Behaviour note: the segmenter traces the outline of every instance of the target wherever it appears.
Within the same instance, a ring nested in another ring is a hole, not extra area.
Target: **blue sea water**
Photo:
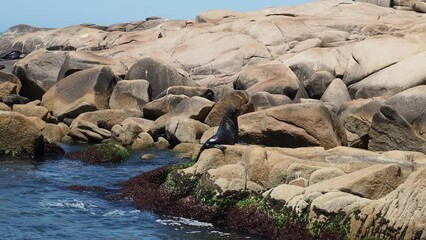
[[[66,187],[71,185],[102,186],[112,191],[120,190],[120,183],[144,171],[150,170],[165,165],[185,161],[177,158],[171,151],[151,151],[157,158],[147,161],[140,160],[141,152],[134,152],[130,160],[122,164],[110,165],[89,165],[79,161],[74,161],[65,159],[47,160],[40,162],[25,160],[0,160],[0,239],[225,239],[245,239],[249,237],[218,229],[208,223],[199,222],[187,219],[158,215],[149,211],[140,211],[135,209],[131,201],[120,200],[112,201],[105,198],[105,194],[93,192],[79,192],[67,190]],[[66,146],[66,150],[71,151],[73,147]]]

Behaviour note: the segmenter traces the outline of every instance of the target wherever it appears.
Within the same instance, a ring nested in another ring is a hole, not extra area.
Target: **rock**
[[[393,96],[385,101],[384,104],[391,106],[400,114],[410,123],[412,123],[422,115],[424,111],[424,106],[426,106],[426,85],[422,85],[420,86],[414,87],[401,92]]]
[[[151,89],[149,83],[145,80],[122,80],[118,81],[112,92],[109,102],[109,106],[113,109],[117,109],[132,108],[137,110],[142,111],[144,105],[150,101]]]
[[[414,11],[421,13],[426,13],[426,3],[422,2],[417,2],[413,4],[412,7]]]
[[[334,79],[328,87],[327,89],[322,96],[320,100],[324,102],[327,102],[331,103],[339,108],[342,104],[351,100],[349,93],[346,86],[342,80],[340,79]]]
[[[305,82],[306,90],[310,97],[316,99],[320,99],[328,87],[335,78],[334,75],[327,71],[318,71],[313,74],[312,77]]]
[[[141,113],[137,111],[128,111],[108,109],[109,110],[99,110],[99,111],[83,113],[73,120],[70,126],[70,130],[69,135],[74,139],[79,141],[88,142],[100,142],[105,139],[111,137],[111,130],[113,126],[122,123],[126,118],[133,117],[141,117]]]
[[[150,160],[155,158],[156,156],[152,154],[144,154],[141,156],[141,160]]]
[[[175,108],[181,101],[185,99],[189,99],[190,98],[184,95],[167,95],[161,98],[157,99],[156,99],[144,105],[143,109],[144,117],[148,119],[155,120],[161,116],[166,114],[174,110]]]
[[[209,113],[205,120],[205,123],[210,126],[218,126],[223,117],[228,109],[232,107],[240,110],[240,115],[245,113],[254,111],[254,107],[250,101],[250,98],[246,91],[238,91],[234,91],[230,93],[223,97],[220,101],[215,104]]]
[[[336,116],[321,104],[315,103],[304,103],[302,104],[294,104],[286,105],[270,108],[265,110],[247,114],[240,116],[238,120],[240,129],[239,134],[241,140],[248,143],[259,144],[270,146],[293,147],[322,146],[327,149],[342,145],[347,145],[347,140],[343,127],[338,121]]]
[[[11,94],[1,97],[0,98],[4,104],[11,106],[15,104],[25,104],[29,102],[29,99],[25,97],[20,96],[15,94]]]
[[[74,160],[81,160],[91,164],[120,163],[126,161],[130,156],[130,152],[125,148],[119,145],[113,144],[96,144],[98,145],[93,145],[86,148],[85,150],[65,154],[66,158]]]
[[[424,203],[426,199],[426,193],[420,189],[425,189],[426,185],[425,177],[426,175],[426,167],[411,174],[404,183],[400,185],[397,189],[388,194],[385,198],[374,201],[362,208],[359,214],[352,215],[350,237],[353,239],[359,238],[361,234],[365,236],[370,236],[375,238],[379,238],[385,234],[390,239],[400,238],[403,239],[423,239],[425,236],[425,222],[426,212],[424,207]]]
[[[181,75],[178,71],[174,69],[169,66],[165,65],[158,61],[150,58],[147,58],[140,60],[131,67],[128,72],[125,79],[129,80],[136,79],[145,79],[149,82],[152,89],[152,98],[154,98],[169,87],[182,85],[185,86],[195,86],[199,85],[192,80],[186,77]]]
[[[65,59],[63,63],[57,76],[57,81],[61,80],[74,73],[79,71],[89,69],[95,67],[107,66],[110,67],[114,75],[124,77],[128,68],[119,61],[119,60],[112,58],[101,56],[96,55],[90,52],[77,51],[65,52]]]
[[[309,164],[297,163],[290,163],[287,169],[287,177],[286,182],[288,183],[296,179],[302,178],[307,179],[309,179],[311,174],[320,168],[320,167],[313,165]]]
[[[55,124],[47,123],[46,124],[43,130],[42,129],[42,134],[45,140],[49,141],[50,142],[60,143],[62,139],[66,134],[61,127]]]
[[[13,74],[17,76],[20,80],[22,84],[22,88],[19,94],[32,100],[38,99],[42,99],[43,94],[51,87],[56,83],[59,71],[65,60],[65,52],[52,52],[44,50],[39,50],[33,52],[23,59],[17,62],[13,69]]]
[[[397,63],[371,75],[365,78],[361,81],[351,85],[348,88],[350,93],[353,98],[366,98],[379,96],[388,97],[407,89],[424,84],[424,77],[426,72],[419,63],[426,60],[426,52],[421,53],[405,59]],[[404,78],[404,82],[400,80]]]
[[[182,100],[175,108],[174,110],[158,118],[155,122],[153,127],[149,131],[150,134],[154,136],[159,136],[166,132],[164,129],[167,123],[172,117],[183,116],[202,122],[204,122],[207,115],[213,107],[214,103],[204,98],[198,97],[193,97],[191,98]]]
[[[293,100],[299,88],[299,81],[294,73],[286,66],[282,64],[267,64],[269,65],[255,66],[246,68],[242,71],[237,79],[234,83],[234,89],[239,90],[247,90],[248,93],[267,92],[274,94],[282,94],[287,96]]]
[[[304,178],[296,178],[298,179],[294,179],[289,182],[289,185],[292,185],[302,187],[307,187],[308,185],[308,181]]]
[[[11,94],[18,94],[21,88],[21,83],[19,79],[15,76],[11,74],[1,71],[0,72],[0,97],[2,97]]]
[[[0,103],[0,111],[11,111],[11,108],[7,105],[1,102]]]
[[[203,87],[191,86],[171,86],[157,96],[156,99],[158,99],[168,95],[184,95],[190,97],[198,96],[201,97],[205,98],[211,101],[213,101],[215,96],[214,92],[211,89]]]
[[[376,165],[351,173],[330,179],[311,185],[307,189],[307,191],[318,192],[327,192],[336,191],[336,190],[348,193],[365,198],[372,199],[379,199],[397,188],[401,184],[402,178],[402,172],[400,166],[395,164],[391,164],[389,165]]]
[[[122,145],[132,145],[132,144],[138,136],[139,134],[143,132],[147,132],[153,124],[153,121],[141,118],[133,117],[129,117],[124,120],[118,125],[113,126],[111,130],[112,136],[113,139],[118,142]]]
[[[48,115],[48,109],[44,107],[40,106],[32,106],[29,104],[24,104],[26,105],[20,104],[15,104],[12,109],[15,113],[16,112],[20,113],[28,117],[37,117],[43,120],[46,120]]]
[[[235,18],[235,17],[240,15],[241,13],[233,11],[223,10],[208,10],[210,11],[205,11],[201,13],[200,13],[196,16],[195,21],[199,23],[209,23],[218,24],[221,20],[225,20],[229,18]]]
[[[277,200],[282,200],[286,202],[287,203],[296,196],[303,194],[305,192],[305,188],[298,186],[292,185],[282,184],[265,193],[268,193],[269,193],[271,198]]]
[[[152,137],[148,133],[144,132],[141,132],[133,142],[131,146],[132,151],[133,150],[136,150],[152,148],[154,145],[154,141]]]
[[[168,141],[164,138],[163,137],[159,137],[157,141],[157,142],[154,143],[154,147],[157,149],[169,149],[170,147],[170,145]]]
[[[3,155],[22,156],[39,157],[43,156],[44,153],[43,146],[44,148],[43,137],[39,128],[33,121],[21,114],[13,112],[5,111],[0,111],[0,154]]]
[[[173,117],[168,120],[165,127],[166,136],[168,141],[171,145],[173,147],[180,143],[198,143],[200,138],[203,134],[209,127],[209,126],[198,121],[182,116]]]
[[[326,167],[317,170],[312,173],[309,179],[309,184],[311,185],[330,179],[344,175],[346,174],[341,170],[337,168],[333,167]]]
[[[288,97],[286,95],[272,94],[265,92],[259,92],[250,96],[250,101],[253,105],[256,111],[264,110],[273,107],[292,103],[292,100]]]
[[[368,149],[374,151],[402,150],[409,151],[416,151],[426,153],[426,140],[422,137],[413,129],[412,125],[405,120],[402,116],[391,107],[386,105],[381,107],[379,112],[374,115],[369,133],[370,140],[368,145]]]
[[[316,38],[311,38],[313,39],[308,39],[297,43],[292,50],[292,52],[297,53],[305,51],[309,49],[314,48],[321,47],[322,43],[322,42],[320,39]]]
[[[109,67],[96,67],[91,69],[80,71],[63,79],[50,88],[43,97],[42,101],[42,105],[51,111],[60,121],[65,118],[74,118],[85,112],[106,109],[109,107],[108,102],[116,82],[116,78]]]
[[[234,164],[224,165],[220,167],[215,169],[211,169],[207,172],[210,179],[214,181],[220,178],[228,180],[230,182],[235,179],[246,179],[246,170],[244,166],[240,164],[236,163],[238,164]],[[244,187],[243,187],[238,190],[244,190]],[[243,186],[245,185],[243,182]]]

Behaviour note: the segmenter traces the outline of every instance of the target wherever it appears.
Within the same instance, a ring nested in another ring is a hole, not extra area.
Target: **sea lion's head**
[[[234,107],[231,107],[227,109],[226,114],[227,117],[232,119],[236,119],[239,115],[240,114],[240,110],[239,109]]]

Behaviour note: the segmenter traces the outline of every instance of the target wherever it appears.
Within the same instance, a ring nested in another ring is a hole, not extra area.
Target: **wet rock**
[[[119,145],[113,144],[96,144],[98,145],[93,145],[86,148],[85,150],[65,154],[66,158],[74,160],[81,160],[91,164],[119,163],[127,160],[130,156],[130,151],[125,148]]]
[[[96,67],[91,69],[80,71],[63,79],[50,88],[43,97],[42,101],[42,105],[47,108],[60,120],[67,118],[74,118],[85,112],[106,109],[109,107],[108,101],[116,83],[116,78],[109,67]]]
[[[0,111],[0,151],[1,155],[23,156],[32,157],[39,157],[43,156],[44,152],[43,147],[43,137],[40,129],[36,124],[36,123],[29,118],[21,114],[13,112],[5,111]]]
[[[145,154],[141,156],[141,160],[150,160],[155,158],[156,156],[152,154]]]

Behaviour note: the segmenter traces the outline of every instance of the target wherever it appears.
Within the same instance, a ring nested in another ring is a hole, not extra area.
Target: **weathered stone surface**
[[[305,188],[299,186],[284,184],[282,184],[274,188],[270,191],[270,197],[277,200],[283,200],[286,202],[288,202],[296,196],[299,195],[303,194],[305,192]]]
[[[274,94],[282,94],[287,96],[293,100],[299,88],[299,81],[295,74],[286,66],[282,64],[267,64],[269,65],[254,66],[243,69],[238,78],[234,83],[234,89],[239,90],[247,90],[248,93],[267,92]]]
[[[39,128],[31,119],[21,114],[13,112],[7,111],[0,111],[0,154],[4,155],[23,156],[38,157],[43,155],[43,137]]]
[[[232,107],[236,108],[240,110],[240,114],[251,112],[255,109],[250,101],[250,97],[246,91],[238,90],[240,91],[234,91],[230,93],[223,97],[220,101],[215,104],[209,113],[205,120],[205,123],[210,126],[218,126],[223,117],[228,109]]]
[[[0,111],[11,111],[11,108],[7,105],[1,102],[0,103]]]
[[[331,148],[342,145],[346,145],[347,141],[343,126],[338,122],[337,117],[321,104],[315,103],[306,103],[302,104],[293,104],[280,106],[256,112],[243,115],[239,117],[240,135],[242,141],[269,146],[295,147],[310,146],[322,146],[326,148]]]
[[[43,50],[39,50],[33,52],[23,59],[16,63],[13,69],[13,74],[17,76],[20,80],[22,84],[21,92],[20,90],[19,94],[26,97],[32,100],[38,99],[42,99],[43,94],[52,86],[56,83],[59,71],[61,67],[65,60],[65,52],[54,52]]]
[[[136,150],[151,148],[154,146],[154,141],[152,137],[148,133],[144,132],[141,132],[133,142],[131,146],[131,149]]]
[[[75,141],[90,142],[100,142],[105,139],[111,137],[111,130],[113,126],[122,123],[126,118],[133,117],[142,117],[141,112],[129,110],[124,111],[122,110],[115,110],[109,109],[107,110],[99,110],[99,111],[83,113],[73,120],[68,135],[72,137]]]
[[[7,96],[5,95],[12,94],[18,94],[20,91],[21,87],[21,83],[19,79],[15,76],[12,74],[7,73],[2,71],[0,71],[0,97]]]
[[[37,117],[43,120],[46,120],[48,116],[48,109],[44,107],[40,106],[34,106],[30,104],[24,104],[26,105],[20,104],[15,104],[12,109],[15,113],[16,112],[20,113],[28,117]]]
[[[66,135],[61,127],[55,124],[47,123],[46,124],[43,130],[42,129],[42,134],[45,140],[52,142],[59,143],[60,143],[62,138]]]
[[[198,97],[194,97],[186,99],[182,100],[172,111],[156,119],[154,125],[149,131],[150,135],[158,136],[164,133],[164,129],[167,123],[172,117],[181,116],[185,116],[191,119],[197,120],[203,123],[208,113],[209,113],[215,103],[211,101],[204,98]]]
[[[184,95],[189,97],[200,96],[198,97],[203,97],[209,100],[213,101],[215,97],[215,95],[213,91],[209,88],[194,86],[171,86],[157,96],[156,99],[158,99],[168,95]]]
[[[398,150],[426,152],[426,140],[422,137],[413,129],[412,125],[405,120],[402,116],[391,107],[386,105],[381,107],[379,112],[374,115],[369,133],[370,140],[368,146],[368,150],[379,151]]]
[[[127,69],[128,68],[118,60],[112,58],[101,56],[96,55],[90,52],[76,51],[65,52],[65,59],[63,63],[57,76],[58,81],[76,72],[100,66],[106,66],[110,67],[113,73],[117,76],[125,76]]]
[[[42,105],[47,108],[60,120],[67,118],[74,118],[84,112],[104,109],[108,109],[108,102],[116,82],[116,76],[114,75],[109,67],[97,67],[91,69],[80,71],[67,77],[58,82],[47,91],[42,100]]]
[[[152,98],[154,98],[169,87],[178,85],[189,86],[195,86],[199,85],[192,80],[182,75],[176,70],[169,66],[165,65],[160,62],[150,58],[146,58],[139,61],[132,66],[129,70],[127,74],[125,79],[129,80],[136,79],[146,79],[150,83],[152,90]]]
[[[166,114],[174,110],[175,108],[181,101],[185,99],[189,99],[190,98],[184,95],[167,95],[161,98],[157,99],[156,99],[144,105],[143,109],[144,117],[148,119],[155,120],[161,116]]]
[[[250,96],[251,101],[256,111],[263,110],[273,107],[292,103],[291,99],[285,95],[273,94],[271,94],[267,92],[259,92]]]
[[[334,75],[327,71],[318,71],[313,74],[312,77],[305,82],[306,90],[310,97],[316,99],[320,99],[328,87],[335,78]]]
[[[320,100],[324,102],[332,103],[334,105],[338,108],[344,103],[350,101],[351,99],[348,91],[346,86],[342,80],[340,79],[334,79],[327,88]]]
[[[426,85],[422,85],[420,86],[414,87],[401,92],[393,96],[384,102],[385,105],[391,106],[400,114],[410,123],[412,123],[422,115],[425,109],[424,106],[426,106]]]
[[[394,164],[392,165],[379,165],[373,166],[348,174],[323,181],[308,187],[307,190],[315,192],[315,191],[324,192],[336,191],[336,190],[353,194],[362,197],[370,199],[377,199],[382,197],[394,190],[402,183],[402,173],[399,165]]]
[[[332,178],[341,176],[345,174],[343,171],[337,168],[333,167],[325,167],[327,168],[322,168],[317,170],[312,173],[309,179],[309,184],[312,185]]]
[[[153,124],[154,123],[152,120],[148,120],[143,118],[133,117],[129,117],[124,120],[119,124],[118,125],[114,125],[111,130],[112,138],[118,142],[123,145],[131,145],[142,132],[147,132]]]
[[[131,108],[136,109],[142,111],[144,105],[150,101],[150,91],[151,91],[149,83],[145,80],[122,80],[118,81],[112,92],[111,96],[109,100],[109,104],[110,108],[114,109],[118,109]]]
[[[173,117],[168,120],[165,127],[166,137],[172,147],[180,143],[198,143],[201,137],[206,130],[209,129],[209,126],[198,121],[184,116],[179,116],[177,117]]]
[[[161,137],[159,137],[157,141],[154,143],[154,147],[157,149],[168,149],[170,148],[170,144],[169,143],[165,138]]]

